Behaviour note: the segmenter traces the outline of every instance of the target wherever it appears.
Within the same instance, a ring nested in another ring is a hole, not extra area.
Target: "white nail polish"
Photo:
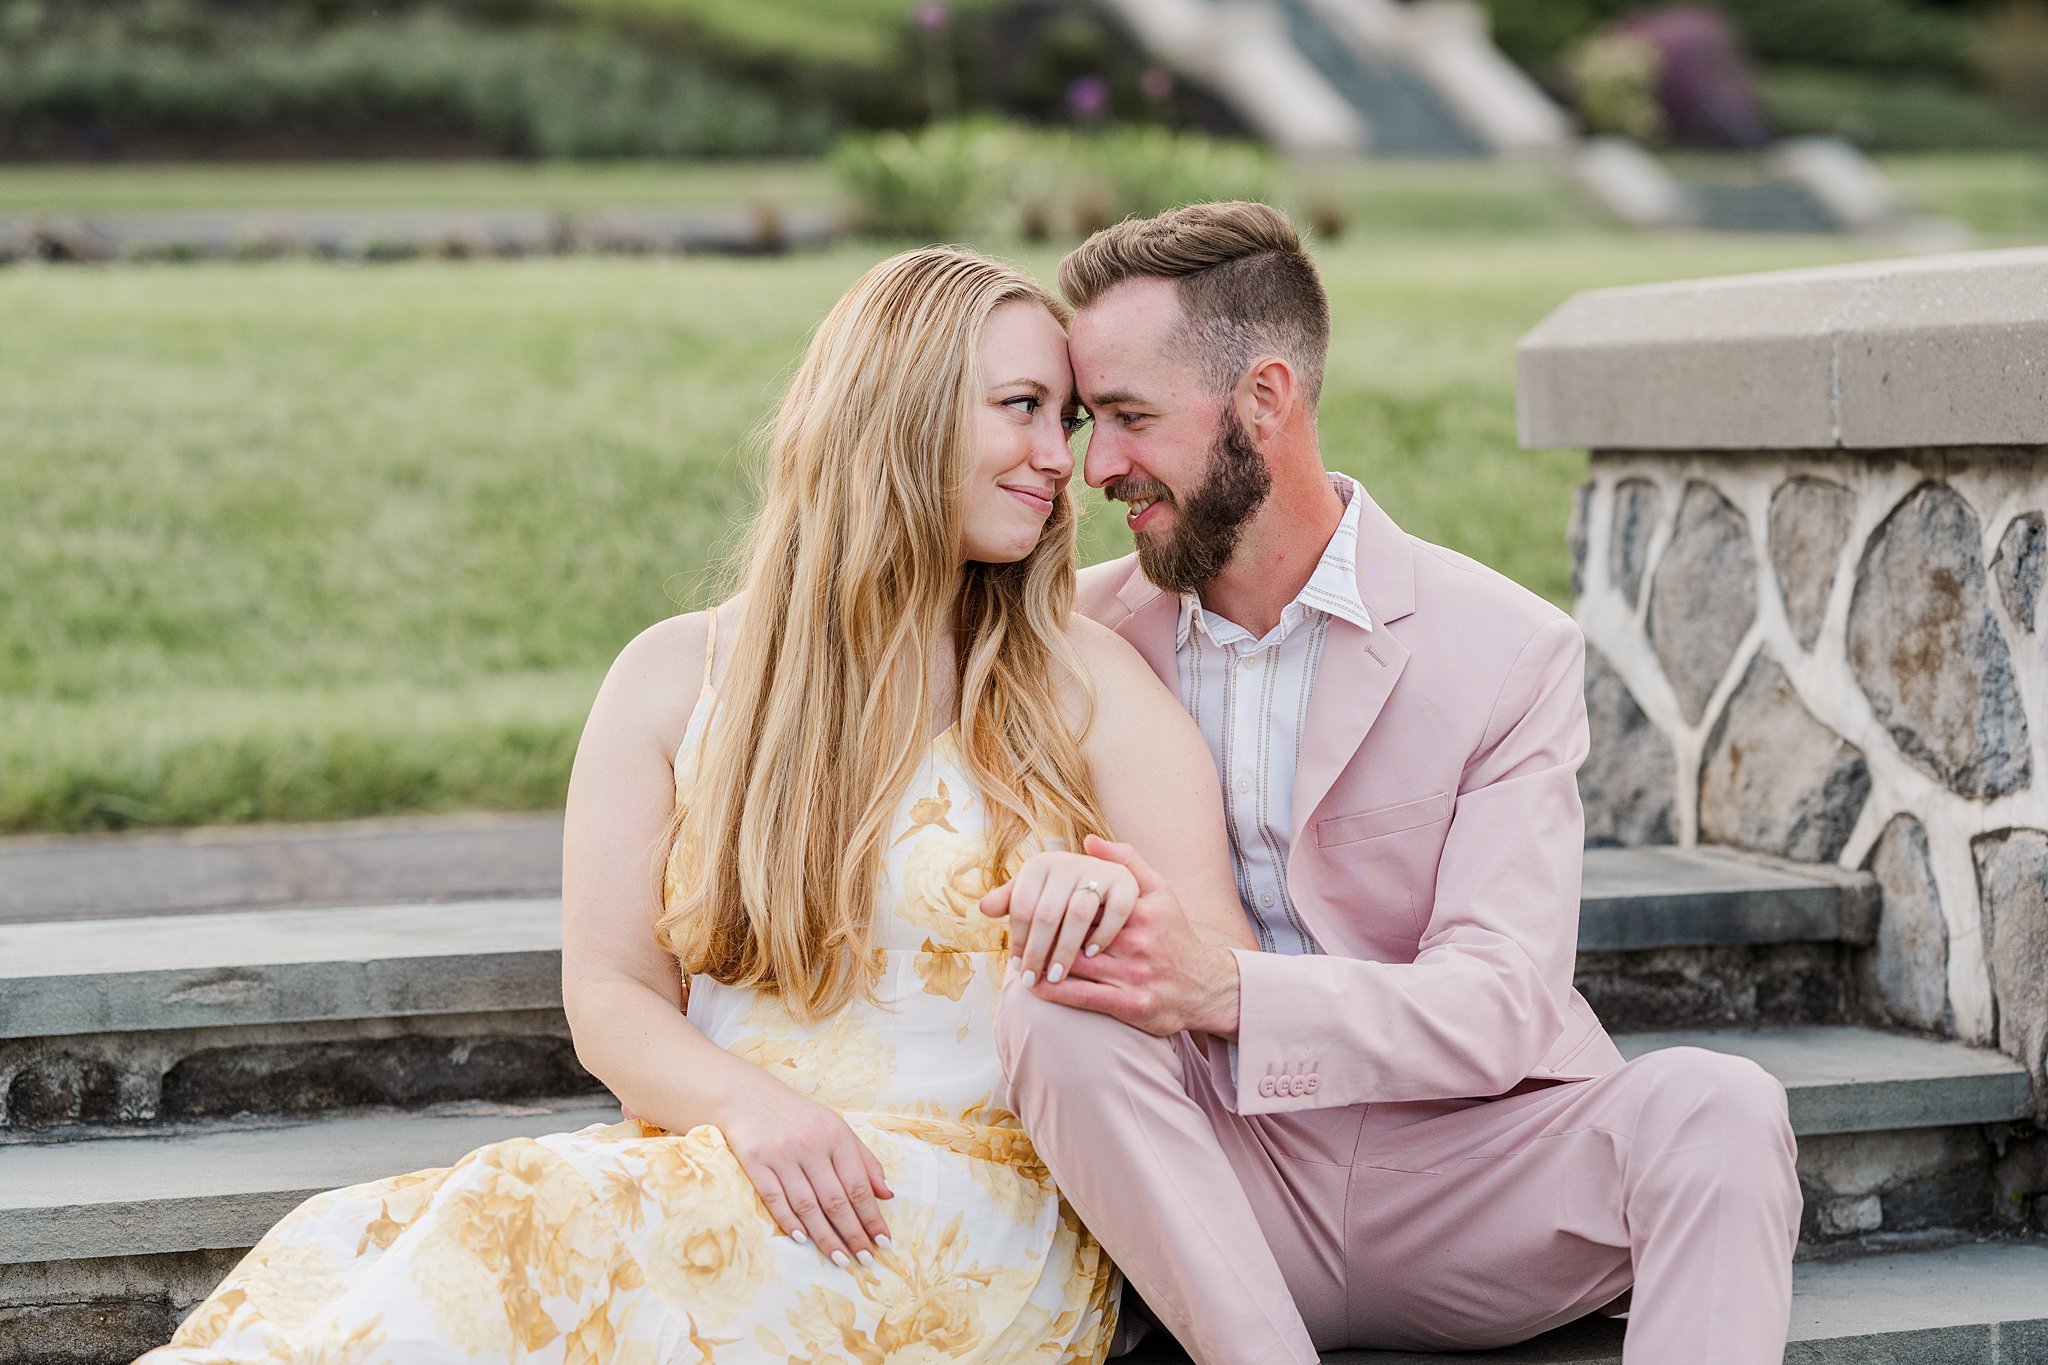
[[[1049,967],[1046,978],[1049,983],[1057,984],[1065,976],[1065,968],[1056,962]]]
[[[845,1269],[851,1264],[850,1259],[843,1250],[834,1250],[829,1257],[838,1268]]]
[[[1022,982],[1025,987],[1029,988],[1036,984],[1037,976],[1036,972],[1028,969],[1023,973]]]
[[[876,1260],[872,1252],[867,1250],[863,1250],[855,1258],[865,1267],[872,1268],[876,1265]]]
[[[808,1237],[803,1229],[799,1228],[790,1231],[789,1236],[800,1245],[808,1242]]]
[[[880,1247],[886,1252],[893,1252],[895,1248],[893,1241],[888,1235],[880,1235],[875,1238],[876,1245]]]
[[[1084,956],[1092,958],[1098,955],[1101,950],[1100,945],[1091,943],[1084,950]]]

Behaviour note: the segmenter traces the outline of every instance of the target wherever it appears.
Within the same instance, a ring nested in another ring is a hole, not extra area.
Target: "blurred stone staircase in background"
[[[1246,0],[1097,0],[1142,49],[1212,93],[1259,138],[1292,155],[1458,156],[1564,152],[1572,143],[1571,125],[1561,110],[1492,44],[1485,10],[1467,0]]]
[[[559,1001],[558,817],[453,822],[437,835],[430,822],[252,834],[20,841],[1,847],[0,997],[0,1365],[98,1365],[154,1346],[279,1215],[316,1190],[449,1162],[482,1142],[612,1120],[617,1108],[575,1063]],[[2041,1360],[2048,1349],[2048,1246],[2012,1236],[2045,1156],[2010,1126],[2030,1105],[2026,1074],[1999,1053],[1859,1026],[1858,959],[1875,932],[1876,895],[1868,880],[1694,849],[1591,849],[1582,909],[1580,985],[1631,1054],[1685,1043],[1750,1054],[1788,1086],[1808,1206],[1791,1361]],[[1621,1325],[1601,1320],[1477,1360],[1617,1360]],[[367,886],[385,893],[375,904],[335,905]],[[451,899],[466,880],[494,898]],[[1175,1360],[1169,1345],[1153,1345],[1143,1359]],[[1402,1360],[1361,1351],[1332,1359]],[[152,890],[168,913],[146,914]]]

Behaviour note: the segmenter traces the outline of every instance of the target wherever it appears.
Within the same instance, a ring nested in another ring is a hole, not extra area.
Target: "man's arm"
[[[1557,618],[1532,635],[1509,670],[1478,748],[1466,767],[1438,869],[1431,913],[1413,963],[1379,963],[1336,957],[1237,953],[1240,983],[1235,1100],[1240,1113],[1501,1094],[1528,1076],[1566,1025],[1576,953],[1584,822],[1575,777],[1589,745],[1583,690],[1584,643],[1575,623]]]

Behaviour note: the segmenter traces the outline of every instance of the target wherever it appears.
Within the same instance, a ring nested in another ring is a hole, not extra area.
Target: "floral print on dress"
[[[1007,961],[1007,921],[979,914],[988,886],[984,811],[951,730],[931,744],[887,843],[874,946],[876,993],[815,1024],[798,1024],[774,995],[698,978],[688,983],[687,1016],[715,1042],[843,1114],[880,1161],[897,1196],[883,1205],[896,1250],[844,1271],[780,1233],[717,1128],[674,1134],[633,1121],[483,1147],[444,1170],[412,1173],[315,1196],[273,1228],[146,1365],[384,1365],[498,1361],[560,1365],[681,1365],[763,1361],[781,1365],[994,1365],[998,1362],[1101,1362],[1115,1324],[1117,1272],[1065,1202],[1011,1109],[994,1042],[995,1012]],[[679,800],[711,707],[706,691],[677,758]]]

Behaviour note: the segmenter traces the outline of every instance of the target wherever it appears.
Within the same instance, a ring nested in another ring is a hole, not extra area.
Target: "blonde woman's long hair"
[[[1071,847],[1105,826],[1078,737],[1056,701],[1055,668],[1087,680],[1064,631],[1074,598],[1078,512],[1071,491],[1059,496],[1036,548],[1015,564],[962,563],[962,503],[977,405],[985,399],[978,355],[985,323],[1002,303],[1031,300],[1065,323],[1069,313],[1048,291],[1011,267],[959,250],[932,247],[892,257],[866,272],[824,319],[770,421],[765,489],[744,551],[746,607],[687,792],[669,826],[658,938],[688,973],[778,993],[794,1016],[813,1022],[874,991],[872,929],[889,830],[926,749],[936,697],[929,664],[953,640],[961,749],[987,811],[986,886],[1008,879],[1036,836],[1055,836]]]

